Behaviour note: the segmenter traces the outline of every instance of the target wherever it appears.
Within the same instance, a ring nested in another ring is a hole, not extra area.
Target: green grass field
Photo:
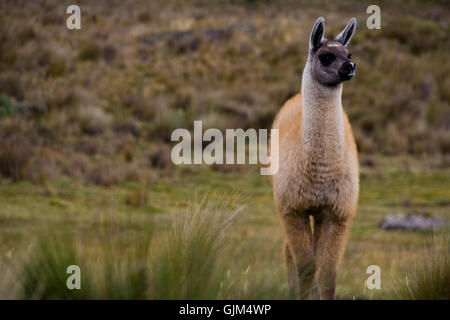
[[[288,298],[286,291],[286,273],[282,251],[283,235],[274,206],[269,179],[258,174],[257,168],[245,168],[235,173],[216,172],[207,167],[198,166],[193,168],[177,168],[171,173],[167,172],[154,182],[144,184],[132,183],[110,187],[86,186],[69,179],[53,180],[41,185],[26,182],[12,183],[1,182],[0,191],[0,248],[3,253],[2,268],[10,271],[2,273],[3,282],[24,278],[25,288],[29,287],[31,268],[35,285],[32,291],[25,294],[20,284],[15,292],[2,285],[1,295],[5,297],[48,298],[263,298],[271,299]],[[428,231],[388,231],[380,229],[377,224],[386,214],[422,210],[450,219],[450,173],[449,169],[431,170],[405,159],[381,159],[377,170],[363,168],[359,208],[340,270],[338,282],[338,299],[382,299],[403,297],[400,292],[406,278],[416,271],[416,265],[426,252],[434,254],[436,242],[444,240],[446,245],[439,254],[448,261],[448,227],[438,232]],[[65,268],[71,264],[78,264],[82,271],[82,290],[70,292],[65,286]],[[382,273],[382,290],[365,290],[366,268],[373,264],[380,266]],[[177,264],[198,266],[192,270],[182,271],[168,267],[174,261],[169,256],[174,252],[185,252],[187,256],[175,258]],[[184,236],[172,226],[186,213],[184,224],[190,226]],[[196,216],[213,216],[219,211],[219,219],[202,225],[195,222]],[[230,227],[222,229],[218,221],[231,215],[238,211]],[[223,238],[216,249],[213,244],[223,232]],[[40,291],[39,281],[42,285],[57,289]],[[197,281],[201,284],[199,288],[185,289]],[[194,237],[194,251],[189,244],[188,237]],[[209,266],[206,271],[200,268],[205,265]],[[214,231],[208,235],[208,228]]]

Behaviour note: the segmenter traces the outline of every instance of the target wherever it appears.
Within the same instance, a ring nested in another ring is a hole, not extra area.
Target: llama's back
[[[279,111],[275,118],[272,129],[279,129],[279,137],[280,147],[293,138],[300,138],[301,129],[302,111],[302,103],[301,94],[297,94],[288,100]]]
[[[299,153],[301,146],[299,142],[301,138],[302,108],[302,101],[301,94],[297,94],[285,102],[283,106],[279,111],[276,116],[271,129],[279,129],[279,158],[280,168],[276,174],[271,177],[273,188],[275,202],[278,208],[279,207],[280,197],[280,191],[286,188],[289,183],[289,176],[295,176],[299,174],[299,172],[292,172],[298,170],[294,164],[296,158]],[[292,170],[288,169],[289,166]]]

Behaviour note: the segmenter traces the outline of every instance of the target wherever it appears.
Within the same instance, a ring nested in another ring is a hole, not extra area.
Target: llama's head
[[[309,62],[311,66],[311,72],[313,79],[324,85],[330,86],[334,86],[344,81],[349,80],[355,75],[356,64],[351,61],[352,58],[350,53],[346,47],[356,30],[356,19],[352,18],[340,34],[333,40],[324,39],[324,18],[321,17],[316,20],[311,33],[309,47]]]

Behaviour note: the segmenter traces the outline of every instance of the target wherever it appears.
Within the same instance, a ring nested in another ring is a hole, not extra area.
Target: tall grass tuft
[[[88,271],[95,272],[95,277],[91,274],[92,283],[90,289],[92,298],[97,299],[109,299],[113,300],[124,299],[148,299],[149,291],[149,256],[153,236],[151,227],[146,227],[140,234],[131,234],[123,230],[115,231],[114,234],[104,234],[98,255],[99,264],[97,266],[92,264],[93,257],[90,259],[91,265]],[[85,265],[89,265],[88,260]]]
[[[169,233],[163,239],[164,243],[161,244],[161,249],[153,258],[152,285],[152,297],[156,299],[213,299],[218,297],[219,291],[227,269],[226,263],[222,257],[222,253],[224,246],[224,232],[230,224],[239,210],[232,209],[231,203],[219,205],[207,201],[206,195],[200,201],[191,203],[185,213],[180,216]]]
[[[73,242],[66,236],[56,238],[54,234],[41,237],[36,245],[30,248],[31,251],[28,259],[18,267],[16,272],[19,285],[18,298],[25,299],[73,299],[86,297],[86,290],[67,290],[66,281],[69,275],[66,272],[68,266],[77,264],[77,253]]]
[[[450,300],[450,252],[449,239],[445,237],[435,238],[431,248],[427,248],[422,256],[416,261],[411,270],[409,270],[401,281],[397,281],[394,291],[397,297],[401,299],[416,300]]]
[[[11,284],[17,281],[18,287],[13,294],[13,298],[26,299],[146,299],[148,295],[148,253],[152,236],[152,228],[144,225],[142,230],[129,232],[116,221],[106,221],[95,230],[95,239],[92,239],[92,234],[85,238],[70,230],[48,231],[44,235],[39,235],[36,243],[30,247],[28,252],[10,260],[9,265],[12,270],[13,277],[8,281],[3,278],[1,282]],[[80,267],[81,273],[81,289],[68,289],[66,281],[71,274],[66,273],[69,265],[76,265]]]

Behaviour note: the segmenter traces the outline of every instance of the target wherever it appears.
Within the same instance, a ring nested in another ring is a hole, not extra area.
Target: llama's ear
[[[347,45],[354,34],[356,30],[356,27],[357,23],[355,18],[351,18],[350,20],[344,29],[335,39],[335,40],[339,42],[344,46],[346,46]]]
[[[325,27],[324,26],[324,19],[323,17],[319,17],[315,22],[311,32],[310,39],[309,47],[310,53],[311,54],[317,50],[321,45],[322,44]]]

